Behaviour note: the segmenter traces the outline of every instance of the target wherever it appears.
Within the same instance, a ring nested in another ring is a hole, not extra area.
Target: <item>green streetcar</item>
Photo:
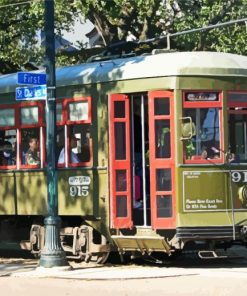
[[[196,250],[201,258],[217,256],[217,249],[230,247],[234,243],[246,244],[247,234],[247,57],[231,54],[211,52],[170,52],[155,51],[148,55],[95,61],[84,64],[57,69],[57,98],[56,102],[57,134],[58,208],[62,220],[61,241],[68,258],[89,261],[105,262],[110,252],[124,254],[155,255],[155,253],[170,255],[182,250]],[[14,98],[17,86],[17,73],[0,76],[0,246],[11,247],[18,245],[38,255],[44,244],[44,218],[47,214],[47,196],[45,130],[46,132],[45,101],[39,100],[18,101]]]

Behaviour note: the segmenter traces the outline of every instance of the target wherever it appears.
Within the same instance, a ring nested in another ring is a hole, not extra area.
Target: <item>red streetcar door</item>
[[[109,124],[110,146],[110,183],[111,205],[110,204],[111,212],[111,226],[118,229],[123,228],[130,228],[133,226],[131,209],[132,205],[131,194],[131,178],[130,135],[130,116],[129,99],[126,95],[114,94],[109,96]]]
[[[168,91],[153,91],[148,93],[149,107],[149,136],[150,158],[150,193],[151,215],[151,224],[154,229],[170,229],[175,227],[175,217],[174,169],[174,156],[175,152],[174,139],[174,118],[173,93]]]

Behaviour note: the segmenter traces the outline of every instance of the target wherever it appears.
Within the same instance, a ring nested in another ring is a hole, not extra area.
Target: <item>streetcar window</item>
[[[88,120],[88,112],[89,114],[88,105],[88,101],[83,101],[79,102],[75,102],[69,103],[69,120],[72,121]]]
[[[21,110],[21,124],[25,125],[28,124],[37,124],[39,120],[39,117],[38,106],[35,106],[31,107],[22,107]]]
[[[0,131],[0,166],[3,167],[15,166],[16,164],[17,147],[16,140],[16,130],[14,129],[10,130],[8,130]]]
[[[228,146],[231,157],[232,156],[229,160],[232,163],[238,163],[242,162],[247,163],[247,93],[241,92],[234,93],[230,92],[228,95],[228,114],[229,138],[228,140],[229,146]]]
[[[114,123],[115,127],[115,132],[114,136],[115,140],[115,156],[116,160],[122,160],[126,159],[126,126],[125,122],[116,122]]]
[[[0,110],[0,127],[13,126],[15,125],[15,109],[13,108],[8,108]]]
[[[220,135],[219,108],[189,108],[184,110],[184,117],[190,117],[195,125],[195,135],[190,139],[184,140],[185,155],[186,159],[191,160],[196,160],[215,159],[220,158]]]
[[[114,103],[114,118],[125,118],[125,101],[117,101],[115,102]]]
[[[171,185],[171,169],[156,169],[156,191],[170,191],[172,186]]]
[[[114,190],[119,191],[126,191],[127,189],[127,171],[125,170],[116,170],[116,189]]]
[[[170,101],[168,100],[164,100],[164,98],[156,98],[154,101],[154,107],[155,115],[169,115],[170,113]]]
[[[0,163],[1,169],[5,169],[38,168],[43,165],[40,159],[41,155],[44,155],[44,151],[41,151],[40,141],[44,144],[43,109],[43,102],[22,102],[11,105],[2,105],[0,112]],[[34,159],[39,160],[34,164]]]
[[[238,103],[245,103],[247,105],[246,103],[247,99],[247,93],[237,92],[239,93],[234,93],[230,92],[229,94],[228,92],[228,102],[236,103],[236,106],[240,104]]]
[[[119,217],[127,217],[127,196],[125,195],[118,195],[116,199],[116,211],[117,209],[116,216]]]
[[[170,158],[171,156],[171,147],[170,142],[171,144],[170,137],[170,120],[165,120],[161,119],[163,120],[155,120],[155,129],[156,139],[155,152],[156,158]]]
[[[157,195],[156,198],[157,198],[156,203],[157,201],[157,217],[159,218],[163,218],[172,217],[172,196],[170,195]]]
[[[29,102],[20,104],[20,122],[19,129],[20,135],[19,148],[19,152],[20,168],[29,168],[31,169],[43,167],[44,153],[44,145],[45,139],[44,135],[43,110],[43,102]]]
[[[230,152],[235,154],[235,162],[246,162],[247,160],[247,109],[245,114],[229,114],[229,148]]]
[[[16,129],[12,128],[16,126],[16,116],[15,109],[6,107],[6,108],[0,110],[0,128],[3,128],[3,130],[0,130],[0,164],[1,168],[7,168],[10,166],[15,166],[16,164],[17,149],[16,151],[17,144],[16,146],[17,133]]]
[[[39,128],[31,128],[27,129],[22,129],[21,132],[21,164],[23,165],[39,167],[41,162],[40,157],[40,145]]]
[[[57,139],[57,162],[59,167],[63,167],[86,166],[91,163],[92,144],[91,119],[91,98],[79,98],[75,99],[67,99],[60,103],[59,101],[57,104]]]

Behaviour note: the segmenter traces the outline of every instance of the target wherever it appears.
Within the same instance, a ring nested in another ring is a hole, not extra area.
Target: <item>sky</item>
[[[84,43],[88,42],[88,38],[84,35],[90,32],[93,28],[94,27],[92,23],[91,22],[87,20],[86,23],[82,24],[81,23],[79,19],[77,19],[75,23],[74,30],[74,32],[62,32],[64,38],[71,42],[75,46],[77,41],[81,41]]]

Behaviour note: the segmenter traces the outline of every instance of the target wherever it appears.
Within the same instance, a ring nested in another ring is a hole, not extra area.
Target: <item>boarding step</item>
[[[164,239],[164,238],[160,237],[146,236],[135,236],[127,235],[129,236],[117,235],[113,235],[112,238],[117,246],[120,253],[124,253],[127,251],[140,251],[142,254],[156,252],[164,252],[170,255],[171,251],[170,247]]]

